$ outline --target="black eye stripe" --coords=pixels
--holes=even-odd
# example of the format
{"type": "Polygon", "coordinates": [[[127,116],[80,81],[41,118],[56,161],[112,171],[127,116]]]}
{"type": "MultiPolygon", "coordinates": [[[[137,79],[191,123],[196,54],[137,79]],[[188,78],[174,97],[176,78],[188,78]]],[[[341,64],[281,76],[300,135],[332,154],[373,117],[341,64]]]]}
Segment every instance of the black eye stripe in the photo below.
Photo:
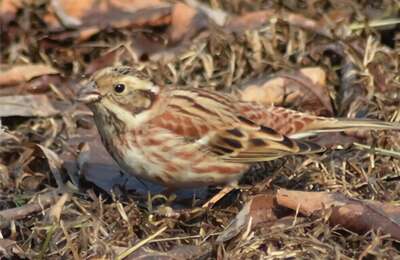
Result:
{"type": "Polygon", "coordinates": [[[125,85],[120,83],[118,85],[117,83],[114,87],[114,91],[118,93],[122,93],[125,89],[125,85]]]}

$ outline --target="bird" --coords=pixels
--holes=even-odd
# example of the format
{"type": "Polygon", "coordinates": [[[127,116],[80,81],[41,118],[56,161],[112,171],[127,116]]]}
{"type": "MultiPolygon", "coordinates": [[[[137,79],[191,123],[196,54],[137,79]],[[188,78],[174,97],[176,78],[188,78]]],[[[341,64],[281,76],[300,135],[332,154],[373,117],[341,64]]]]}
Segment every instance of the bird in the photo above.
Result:
{"type": "Polygon", "coordinates": [[[285,156],[310,154],[323,152],[326,148],[305,139],[305,137],[327,132],[337,132],[355,129],[400,129],[399,124],[367,119],[352,119],[316,116],[277,106],[266,106],[256,103],[241,101],[236,96],[217,91],[198,88],[163,86],[155,84],[146,74],[133,67],[125,66],[116,66],[102,69],[94,73],[77,94],[77,100],[86,104],[93,113],[95,123],[104,146],[111,156],[125,173],[161,184],[168,188],[183,188],[227,184],[236,182],[248,171],[252,164],[274,160],[285,156]]]}

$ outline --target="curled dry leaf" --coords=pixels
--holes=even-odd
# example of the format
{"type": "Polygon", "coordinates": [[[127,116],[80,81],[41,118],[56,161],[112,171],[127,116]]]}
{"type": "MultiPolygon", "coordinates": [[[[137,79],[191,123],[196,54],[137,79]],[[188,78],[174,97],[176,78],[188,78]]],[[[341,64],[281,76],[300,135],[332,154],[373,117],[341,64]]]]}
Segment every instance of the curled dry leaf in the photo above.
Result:
{"type": "Polygon", "coordinates": [[[209,18],[213,20],[214,23],[220,26],[223,26],[226,22],[229,16],[229,14],[223,10],[221,9],[216,8],[212,8],[206,4],[203,3],[196,0],[188,0],[184,1],[190,6],[196,9],[198,9],[205,13],[209,18]]]}
{"type": "Polygon", "coordinates": [[[247,30],[255,29],[263,25],[269,21],[275,14],[276,16],[276,12],[272,10],[261,10],[263,11],[259,11],[243,14],[245,15],[240,16],[232,17],[228,19],[225,25],[225,29],[229,31],[236,32],[241,32],[247,30]]]}
{"type": "Polygon", "coordinates": [[[228,226],[217,238],[217,242],[223,242],[229,240],[234,237],[238,235],[241,231],[246,229],[250,224],[250,228],[255,226],[261,223],[270,223],[276,221],[278,218],[276,212],[278,206],[275,201],[275,196],[271,194],[262,194],[255,196],[246,203],[242,209],[231,222],[228,226]]]}
{"type": "Polygon", "coordinates": [[[1,120],[0,122],[0,152],[3,152],[3,149],[1,148],[6,148],[7,145],[11,144],[19,144],[21,141],[18,137],[10,133],[6,132],[6,130],[1,127],[1,120]]]}
{"type": "Polygon", "coordinates": [[[110,26],[115,28],[134,27],[157,26],[168,25],[171,20],[171,6],[169,3],[157,0],[146,1],[144,0],[122,0],[102,1],[90,0],[86,1],[72,0],[57,0],[53,6],[53,13],[49,13],[44,19],[52,30],[57,33],[50,38],[56,40],[63,40],[69,38],[75,38],[81,42],[89,38],[103,29],[110,26]],[[62,30],[62,25],[78,29],[70,32],[62,30]]]}
{"type": "Polygon", "coordinates": [[[55,115],[60,112],[55,108],[53,106],[46,95],[22,95],[20,96],[6,96],[0,97],[0,117],[18,116],[27,117],[32,117],[36,116],[41,117],[46,117],[55,115]]]}
{"type": "Polygon", "coordinates": [[[116,49],[109,51],[106,52],[99,57],[95,59],[86,67],[85,74],[90,75],[94,73],[96,71],[103,68],[108,66],[112,66],[121,56],[122,55],[129,55],[125,49],[120,48],[116,48],[116,49]]]}
{"type": "Polygon", "coordinates": [[[0,1],[0,22],[7,23],[15,18],[17,11],[18,8],[22,6],[22,1],[20,0],[4,0],[0,1]]]}
{"type": "Polygon", "coordinates": [[[54,12],[54,13],[62,25],[66,28],[74,28],[78,27],[82,25],[82,22],[78,19],[67,14],[65,12],[61,5],[60,0],[51,0],[51,2],[50,4],[54,12]]]}
{"type": "Polygon", "coordinates": [[[277,76],[271,79],[261,79],[242,85],[239,95],[242,100],[247,101],[260,103],[267,106],[273,105],[296,107],[321,115],[333,115],[333,109],[330,101],[329,92],[326,83],[326,73],[320,68],[316,67],[314,68],[306,68],[293,73],[281,73],[277,76]]]}
{"type": "Polygon", "coordinates": [[[18,65],[4,71],[0,71],[0,86],[8,85],[12,85],[28,81],[36,77],[44,75],[56,74],[60,73],[56,69],[48,65],[42,64],[29,64],[27,65],[18,65]]]}
{"type": "Polygon", "coordinates": [[[172,19],[171,24],[168,30],[168,37],[171,43],[173,44],[178,42],[185,38],[188,39],[195,35],[199,30],[206,28],[208,24],[208,20],[206,16],[202,12],[198,12],[198,11],[192,8],[187,5],[180,3],[174,5],[172,12],[172,19]]]}
{"type": "Polygon", "coordinates": [[[50,219],[56,222],[59,222],[63,208],[66,202],[70,200],[71,195],[68,193],[64,193],[50,209],[49,214],[50,219]]]}
{"type": "Polygon", "coordinates": [[[347,198],[342,194],[338,193],[320,192],[314,192],[292,191],[281,189],[277,191],[276,199],[278,204],[282,206],[296,210],[305,215],[317,214],[326,209],[330,209],[329,221],[333,225],[340,225],[355,232],[362,233],[366,232],[372,229],[379,229],[385,233],[390,235],[396,239],[400,239],[400,207],[388,203],[384,203],[373,201],[360,200],[347,198]]]}
{"type": "MultiPolygon", "coordinates": [[[[119,23],[124,20],[127,22],[130,20],[134,21],[137,17],[133,14],[140,10],[146,10],[164,7],[168,7],[170,5],[164,1],[156,0],[119,0],[103,1],[89,0],[85,1],[73,0],[53,0],[51,6],[53,11],[43,19],[54,29],[58,29],[65,21],[63,18],[67,17],[68,22],[73,21],[72,23],[74,27],[79,26],[83,27],[94,26],[98,26],[102,27],[114,23],[119,23]]],[[[149,19],[155,17],[148,17],[149,19]]]]}
{"type": "Polygon", "coordinates": [[[62,190],[65,186],[63,182],[61,173],[61,169],[63,162],[57,154],[51,150],[43,146],[38,144],[37,146],[41,149],[48,161],[49,167],[57,183],[58,188],[62,190]]]}
{"type": "Polygon", "coordinates": [[[244,15],[233,17],[229,18],[225,24],[225,28],[229,31],[238,32],[242,32],[248,30],[256,29],[267,23],[273,19],[276,21],[278,19],[283,21],[293,26],[299,27],[304,29],[321,35],[327,37],[331,37],[332,35],[329,27],[325,24],[321,22],[311,19],[299,14],[290,12],[273,10],[263,10],[242,14],[244,15]]]}

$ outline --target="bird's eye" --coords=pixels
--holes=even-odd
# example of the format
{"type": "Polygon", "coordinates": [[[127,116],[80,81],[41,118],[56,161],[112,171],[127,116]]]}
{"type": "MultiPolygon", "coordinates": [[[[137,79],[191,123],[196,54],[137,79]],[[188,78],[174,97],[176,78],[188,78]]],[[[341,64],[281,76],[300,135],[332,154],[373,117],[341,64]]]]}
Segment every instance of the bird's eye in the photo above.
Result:
{"type": "Polygon", "coordinates": [[[122,93],[125,89],[125,85],[120,83],[118,85],[117,83],[114,87],[114,91],[117,93],[122,93]]]}

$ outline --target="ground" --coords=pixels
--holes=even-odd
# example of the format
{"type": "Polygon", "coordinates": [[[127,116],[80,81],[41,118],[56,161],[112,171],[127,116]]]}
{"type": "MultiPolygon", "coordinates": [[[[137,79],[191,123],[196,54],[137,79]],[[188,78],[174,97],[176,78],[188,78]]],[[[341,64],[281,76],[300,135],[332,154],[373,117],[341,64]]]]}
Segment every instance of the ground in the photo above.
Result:
{"type": "Polygon", "coordinates": [[[134,66],[150,76],[156,84],[209,88],[226,93],[232,93],[243,99],[282,106],[321,115],[340,117],[365,117],[394,122],[399,121],[399,64],[400,60],[399,1],[217,1],[158,1],[122,0],[100,1],[26,1],[6,1],[0,2],[1,44],[0,55],[0,255],[23,258],[56,259],[63,257],[77,259],[149,258],[174,259],[258,258],[395,259],[400,251],[396,233],[399,227],[400,171],[399,163],[400,137],[397,131],[350,132],[319,137],[313,141],[328,145],[329,149],[318,155],[289,157],[257,166],[241,180],[240,185],[213,205],[202,207],[222,186],[177,193],[177,197],[160,195],[163,187],[154,187],[121,173],[102,147],[88,109],[74,100],[75,95],[88,76],[102,67],[118,64],[134,66]],[[362,216],[351,225],[335,223],[334,208],[327,207],[307,215],[299,208],[290,209],[279,204],[279,192],[286,191],[335,192],[346,197],[345,207],[355,201],[368,210],[368,203],[381,203],[379,208],[389,208],[393,214],[383,211],[377,225],[361,227],[362,216]],[[384,228],[385,221],[390,221],[394,228],[384,228]]]}

